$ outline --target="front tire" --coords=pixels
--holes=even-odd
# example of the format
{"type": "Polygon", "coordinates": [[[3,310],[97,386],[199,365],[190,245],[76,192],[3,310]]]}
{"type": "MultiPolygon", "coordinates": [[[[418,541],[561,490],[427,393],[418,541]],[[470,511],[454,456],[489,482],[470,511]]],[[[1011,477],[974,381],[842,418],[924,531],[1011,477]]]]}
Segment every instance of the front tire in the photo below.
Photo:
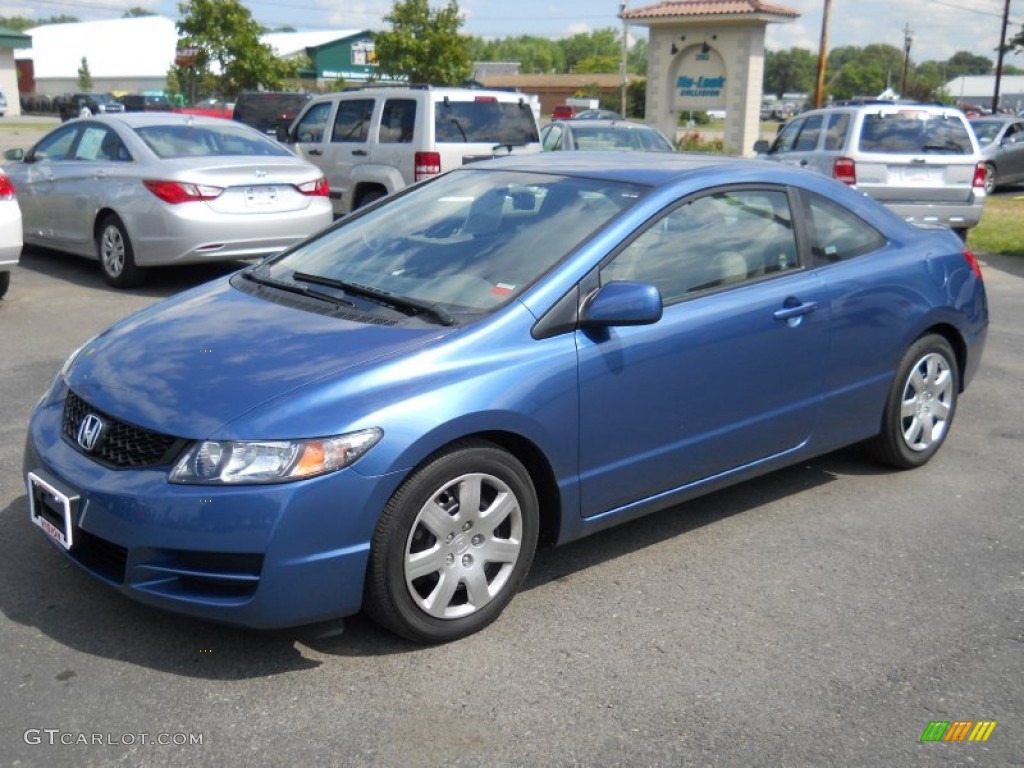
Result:
{"type": "Polygon", "coordinates": [[[529,569],[536,549],[539,523],[539,506],[534,485],[525,467],[515,457],[490,442],[471,439],[434,455],[407,478],[386,505],[372,540],[367,576],[366,609],[374,620],[407,639],[423,643],[446,643],[476,632],[495,620],[514,596],[529,569]]]}
{"type": "Polygon", "coordinates": [[[897,370],[882,418],[882,431],[868,443],[869,450],[877,460],[896,468],[909,469],[923,465],[935,455],[947,437],[955,414],[960,386],[958,365],[950,343],[940,335],[931,334],[918,339],[906,352],[897,370]]]}
{"type": "Polygon", "coordinates": [[[107,283],[116,288],[129,288],[142,284],[145,273],[136,265],[132,245],[123,222],[115,215],[111,214],[105,217],[100,224],[96,240],[97,253],[102,273],[107,283]]]}

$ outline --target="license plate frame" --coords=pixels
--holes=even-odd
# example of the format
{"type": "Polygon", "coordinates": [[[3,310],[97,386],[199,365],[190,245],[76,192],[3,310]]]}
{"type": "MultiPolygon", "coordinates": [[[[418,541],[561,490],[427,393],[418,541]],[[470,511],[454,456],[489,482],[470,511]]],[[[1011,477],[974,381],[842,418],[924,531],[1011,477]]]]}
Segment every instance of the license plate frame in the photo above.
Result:
{"type": "Polygon", "coordinates": [[[245,188],[244,196],[246,207],[260,209],[273,207],[278,202],[279,191],[276,185],[256,185],[245,188]]]}
{"type": "Polygon", "coordinates": [[[66,550],[71,550],[76,542],[76,522],[80,500],[80,496],[64,484],[40,471],[28,471],[26,477],[26,483],[28,492],[30,521],[40,528],[56,543],[66,550]]]}

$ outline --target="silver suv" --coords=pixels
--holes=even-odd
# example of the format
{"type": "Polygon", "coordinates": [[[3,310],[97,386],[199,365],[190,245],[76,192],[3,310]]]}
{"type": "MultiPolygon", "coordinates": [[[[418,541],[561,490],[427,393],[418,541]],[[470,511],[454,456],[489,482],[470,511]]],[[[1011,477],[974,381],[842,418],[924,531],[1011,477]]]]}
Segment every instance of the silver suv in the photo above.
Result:
{"type": "Polygon", "coordinates": [[[476,160],[521,152],[539,152],[541,148],[534,100],[523,94],[507,91],[421,86],[386,86],[348,90],[318,97],[309,102],[288,128],[278,132],[277,139],[294,146],[297,152],[322,169],[328,181],[335,214],[341,215],[420,180],[476,160]]]}
{"type": "Polygon", "coordinates": [[[975,136],[961,110],[935,105],[882,102],[851,105],[839,105],[803,113],[784,125],[773,142],[758,142],[753,148],[767,158],[806,168],[854,186],[914,224],[940,223],[957,231],[962,237],[980,221],[985,197],[986,172],[975,136]]]}

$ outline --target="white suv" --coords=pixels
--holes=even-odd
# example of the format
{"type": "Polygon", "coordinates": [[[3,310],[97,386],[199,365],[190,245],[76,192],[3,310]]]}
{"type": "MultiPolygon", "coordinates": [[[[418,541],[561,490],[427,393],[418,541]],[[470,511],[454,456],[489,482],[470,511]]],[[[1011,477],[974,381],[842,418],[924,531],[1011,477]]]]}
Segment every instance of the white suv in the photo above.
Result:
{"type": "Polygon", "coordinates": [[[773,143],[759,142],[753,148],[768,158],[803,167],[850,184],[913,223],[938,223],[956,230],[962,237],[980,221],[985,197],[986,172],[975,136],[961,110],[938,105],[877,102],[834,106],[802,113],[783,126],[773,143]]]}
{"type": "Polygon", "coordinates": [[[309,102],[287,130],[280,130],[278,139],[295,147],[295,151],[322,169],[328,181],[335,214],[341,215],[413,183],[476,160],[520,152],[540,152],[539,131],[533,97],[507,91],[421,86],[386,86],[348,90],[318,97],[309,102]]]}

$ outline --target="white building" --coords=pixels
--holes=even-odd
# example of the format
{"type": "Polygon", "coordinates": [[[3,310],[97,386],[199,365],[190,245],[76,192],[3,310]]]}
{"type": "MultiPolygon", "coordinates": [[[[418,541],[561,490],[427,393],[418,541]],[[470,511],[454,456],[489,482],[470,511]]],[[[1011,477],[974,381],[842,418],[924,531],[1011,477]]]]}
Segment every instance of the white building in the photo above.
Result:
{"type": "Polygon", "coordinates": [[[16,60],[32,60],[36,93],[52,96],[80,90],[78,73],[84,57],[93,81],[93,92],[136,92],[165,89],[167,72],[174,63],[178,37],[175,21],[161,16],[146,16],[108,20],[44,25],[26,30],[32,39],[32,49],[16,51],[16,60]]]}
{"type": "MultiPolygon", "coordinates": [[[[944,87],[945,93],[959,103],[991,108],[995,87],[995,75],[974,75],[972,76],[962,76],[949,81],[944,87]]],[[[1000,80],[1000,107],[1018,112],[1024,108],[1024,75],[1003,75],[1000,80]]]]}
{"type": "MultiPolygon", "coordinates": [[[[92,92],[140,92],[165,90],[168,70],[174,65],[179,37],[175,21],[164,16],[144,16],[75,23],[48,24],[26,30],[32,41],[31,49],[15,51],[15,59],[32,61],[36,94],[52,96],[79,91],[79,71],[84,57],[93,81],[92,92]]],[[[269,33],[261,37],[261,41],[270,46],[282,59],[302,54],[308,49],[357,34],[359,30],[328,30],[307,32],[269,33]]]]}

